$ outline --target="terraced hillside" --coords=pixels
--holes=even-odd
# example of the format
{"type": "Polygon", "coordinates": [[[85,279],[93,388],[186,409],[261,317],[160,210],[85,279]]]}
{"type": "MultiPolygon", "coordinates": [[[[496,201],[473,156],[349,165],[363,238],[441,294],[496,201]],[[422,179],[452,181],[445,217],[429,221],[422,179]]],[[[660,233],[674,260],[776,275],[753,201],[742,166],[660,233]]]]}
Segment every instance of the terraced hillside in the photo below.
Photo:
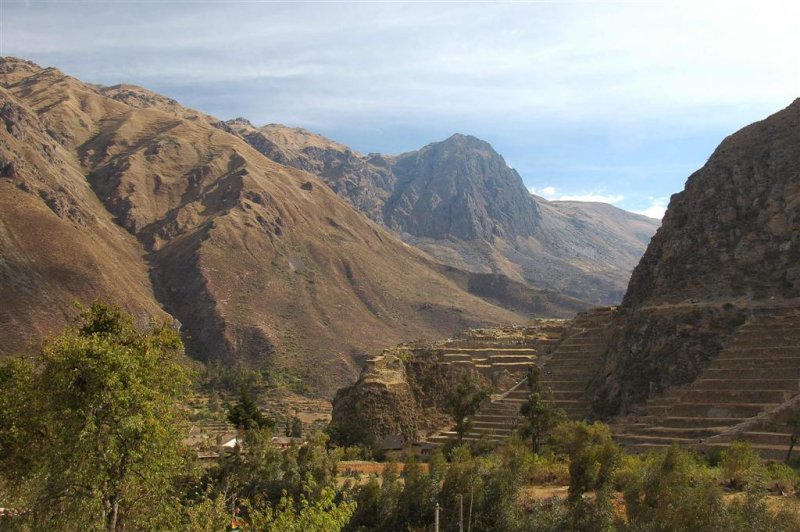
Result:
{"type": "Polygon", "coordinates": [[[795,301],[785,301],[785,305],[749,308],[747,321],[738,328],[734,336],[695,381],[686,387],[669,389],[664,395],[650,400],[629,415],[612,423],[616,439],[632,452],[643,452],[677,443],[705,448],[724,447],[734,440],[747,440],[766,458],[781,459],[785,457],[790,435],[786,433],[785,423],[775,422],[776,414],[784,411],[783,406],[800,392],[800,309],[795,301]]]}
{"type": "MultiPolygon", "coordinates": [[[[541,382],[552,394],[555,407],[564,410],[570,419],[583,419],[587,416],[590,404],[585,388],[600,367],[607,343],[608,331],[612,308],[599,308],[580,314],[555,338],[550,339],[538,358],[533,356],[526,362],[521,361],[523,354],[515,355],[515,347],[508,346],[501,350],[499,345],[481,350],[477,345],[472,350],[464,349],[457,354],[450,348],[442,357],[452,357],[451,363],[474,364],[483,371],[494,371],[490,368],[512,367],[522,369],[523,364],[528,366],[535,361],[543,369],[541,382]],[[469,361],[466,356],[474,356],[469,361]],[[493,353],[484,355],[478,353],[493,353]]],[[[497,443],[509,437],[518,426],[520,405],[527,399],[528,389],[526,379],[518,381],[505,392],[487,402],[472,419],[472,429],[464,438],[468,441],[484,440],[497,443]]],[[[457,437],[454,430],[448,429],[432,437],[429,441],[442,444],[457,437]]]]}
{"type": "Polygon", "coordinates": [[[453,339],[449,339],[435,346],[433,352],[445,365],[461,365],[472,366],[482,374],[502,387],[499,380],[512,378],[512,383],[516,383],[527,371],[529,367],[537,362],[537,357],[550,352],[561,341],[568,320],[537,320],[536,327],[511,327],[471,330],[453,339]]]}

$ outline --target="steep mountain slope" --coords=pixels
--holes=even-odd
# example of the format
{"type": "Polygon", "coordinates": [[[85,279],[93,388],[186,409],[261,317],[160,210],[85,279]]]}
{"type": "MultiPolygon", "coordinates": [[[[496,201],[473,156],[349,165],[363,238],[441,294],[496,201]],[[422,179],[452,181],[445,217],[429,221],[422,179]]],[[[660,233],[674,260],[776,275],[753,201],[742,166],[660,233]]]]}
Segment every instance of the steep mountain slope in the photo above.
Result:
{"type": "Polygon", "coordinates": [[[269,369],[278,375],[301,376],[313,389],[329,393],[357,376],[356,360],[386,344],[426,336],[444,336],[476,324],[520,321],[523,317],[469,294],[440,272],[440,265],[367,219],[315,177],[266,158],[216,120],[140,88],[125,86],[106,88],[85,84],[60,72],[10,58],[0,60],[0,84],[3,98],[2,165],[2,287],[4,304],[0,345],[20,346],[19,327],[34,331],[31,342],[62,324],[73,298],[105,297],[122,302],[142,314],[158,312],[158,303],[181,321],[189,349],[195,356],[269,369]]]}
{"type": "MultiPolygon", "coordinates": [[[[689,177],[684,191],[673,196],[662,225],[633,274],[623,302],[614,320],[615,334],[608,349],[605,372],[595,384],[598,410],[607,414],[625,410],[649,396],[660,393],[672,385],[691,383],[732,340],[738,327],[752,321],[754,309],[763,314],[771,308],[797,307],[800,294],[800,111],[800,99],[789,107],[726,138],[702,168],[689,177]]],[[[764,359],[757,363],[771,366],[776,362],[764,359]]]]}
{"type": "MultiPolygon", "coordinates": [[[[127,309],[144,320],[150,315],[164,316],[153,295],[142,250],[136,240],[115,223],[86,182],[74,157],[48,133],[49,126],[5,89],[0,88],[0,240],[0,355],[20,353],[37,346],[43,336],[62,326],[76,312],[71,303],[78,300],[86,302],[102,296],[123,303],[127,309]]],[[[11,76],[6,63],[1,63],[0,78],[5,86],[11,76]]],[[[20,70],[33,68],[32,64],[20,63],[20,70]]]]}
{"type": "Polygon", "coordinates": [[[395,156],[359,155],[344,146],[309,132],[277,125],[255,128],[248,122],[238,119],[227,124],[267,157],[320,175],[334,191],[345,197],[374,220],[398,232],[404,240],[426,251],[447,265],[467,271],[500,274],[512,280],[542,289],[554,290],[590,303],[614,303],[621,299],[631,271],[658,225],[657,221],[608,206],[570,202],[549,202],[528,193],[520,177],[489,144],[474,137],[456,134],[444,141],[430,144],[419,150],[395,156]]]}

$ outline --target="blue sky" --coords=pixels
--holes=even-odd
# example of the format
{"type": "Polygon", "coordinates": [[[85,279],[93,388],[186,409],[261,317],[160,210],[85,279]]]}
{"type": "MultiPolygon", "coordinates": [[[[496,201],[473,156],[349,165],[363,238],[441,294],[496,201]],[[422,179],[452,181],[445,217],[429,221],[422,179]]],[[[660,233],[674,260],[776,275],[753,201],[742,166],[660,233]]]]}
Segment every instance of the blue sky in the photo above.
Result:
{"type": "Polygon", "coordinates": [[[595,199],[660,218],[670,194],[680,191],[689,174],[700,167],[725,136],[784,107],[800,95],[800,33],[795,29],[800,11],[793,2],[456,2],[88,1],[3,1],[0,5],[0,54],[17,56],[60,69],[86,81],[105,84],[135,83],[178,99],[183,104],[226,119],[243,115],[258,125],[275,122],[317,131],[363,152],[402,153],[445,138],[457,131],[488,140],[522,176],[529,188],[550,199],[595,199]]]}

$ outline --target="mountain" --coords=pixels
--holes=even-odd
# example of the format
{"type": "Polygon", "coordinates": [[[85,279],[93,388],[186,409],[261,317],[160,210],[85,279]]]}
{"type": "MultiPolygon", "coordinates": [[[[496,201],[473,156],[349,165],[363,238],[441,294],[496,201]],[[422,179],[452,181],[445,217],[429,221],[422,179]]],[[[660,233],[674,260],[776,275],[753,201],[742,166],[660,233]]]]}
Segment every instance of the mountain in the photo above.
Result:
{"type": "Polygon", "coordinates": [[[529,194],[520,177],[489,144],[475,137],[457,134],[443,141],[430,144],[417,151],[391,156],[377,154],[361,155],[340,144],[306,131],[274,124],[259,128],[238,119],[228,122],[229,126],[262,153],[276,161],[312,172],[374,220],[395,231],[407,242],[419,247],[446,264],[470,272],[501,274],[514,281],[542,289],[551,290],[594,304],[616,303],[621,299],[631,271],[658,226],[658,221],[607,205],[573,202],[551,202],[529,194]]]}
{"type": "MultiPolygon", "coordinates": [[[[126,85],[108,87],[86,84],[59,71],[14,58],[0,58],[0,120],[0,243],[0,355],[34,350],[41,338],[62,326],[73,313],[72,302],[104,298],[121,304],[140,317],[172,315],[180,321],[189,352],[195,357],[269,370],[277,380],[301,380],[313,390],[327,395],[356,378],[359,361],[385,345],[426,336],[441,337],[478,324],[521,322],[529,314],[500,308],[494,299],[472,295],[467,282],[364,216],[311,173],[277,163],[247,144],[229,125],[142,88],[126,85]]],[[[542,297],[551,312],[569,315],[578,302],[558,295],[529,291],[528,298],[542,297]]]]}
{"type": "MultiPolygon", "coordinates": [[[[673,386],[692,382],[730,340],[739,325],[772,308],[800,306],[800,181],[800,100],[796,100],[789,107],[726,138],[701,169],[690,176],[683,191],[672,197],[662,225],[632,275],[631,282],[614,320],[614,333],[607,353],[606,368],[594,386],[599,411],[609,413],[624,411],[645,398],[673,386]]],[[[772,367],[773,362],[764,358],[760,363],[772,367]]]]}

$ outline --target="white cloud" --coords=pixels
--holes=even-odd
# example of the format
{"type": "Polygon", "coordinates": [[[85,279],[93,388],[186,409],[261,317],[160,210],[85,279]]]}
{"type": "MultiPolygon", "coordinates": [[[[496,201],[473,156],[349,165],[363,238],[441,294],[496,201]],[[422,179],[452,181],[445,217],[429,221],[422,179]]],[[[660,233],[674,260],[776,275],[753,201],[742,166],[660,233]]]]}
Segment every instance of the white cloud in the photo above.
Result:
{"type": "Polygon", "coordinates": [[[243,2],[233,7],[224,2],[127,2],[36,2],[27,7],[10,2],[0,42],[0,55],[19,55],[57,65],[88,81],[178,81],[215,84],[219,91],[227,91],[229,82],[250,80],[261,84],[262,92],[253,96],[265,116],[281,118],[282,111],[299,112],[310,122],[370,117],[376,120],[409,117],[410,123],[421,119],[467,117],[488,121],[510,116],[522,123],[549,118],[563,122],[616,124],[620,145],[637,144],[639,135],[629,120],[670,118],[681,126],[715,120],[738,124],[789,103],[796,94],[800,65],[796,60],[798,6],[789,3],[716,1],[696,5],[685,2],[511,3],[490,6],[454,3],[414,4],[376,3],[326,4],[243,2]]]}
{"type": "Polygon", "coordinates": [[[644,209],[638,210],[634,210],[633,212],[657,219],[661,220],[663,217],[667,208],[667,198],[663,197],[650,197],[650,206],[644,209]]]}
{"type": "Polygon", "coordinates": [[[569,194],[559,193],[555,187],[549,186],[540,189],[530,188],[530,192],[551,201],[567,201],[596,202],[607,203],[615,205],[621,203],[624,199],[623,195],[608,194],[601,192],[593,192],[573,194],[569,194]]]}
{"type": "Polygon", "coordinates": [[[615,205],[621,203],[624,199],[624,195],[611,195],[595,193],[588,193],[586,194],[568,194],[562,195],[557,198],[560,201],[572,201],[593,202],[597,202],[613,204],[615,205]]]}
{"type": "Polygon", "coordinates": [[[556,190],[553,186],[549,186],[541,189],[530,188],[529,191],[533,194],[543,197],[546,199],[552,199],[556,194],[556,190]]]}

